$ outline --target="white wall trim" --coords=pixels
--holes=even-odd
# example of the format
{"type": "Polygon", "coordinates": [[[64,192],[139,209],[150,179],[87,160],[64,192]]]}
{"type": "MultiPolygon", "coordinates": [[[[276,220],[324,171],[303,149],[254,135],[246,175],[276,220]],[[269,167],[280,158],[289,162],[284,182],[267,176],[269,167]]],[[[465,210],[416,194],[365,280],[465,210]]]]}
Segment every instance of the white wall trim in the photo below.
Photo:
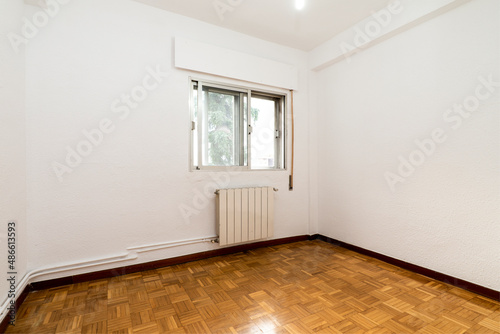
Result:
{"type": "Polygon", "coordinates": [[[187,39],[175,37],[175,67],[230,78],[281,88],[298,90],[298,71],[295,66],[223,48],[187,39]]]}

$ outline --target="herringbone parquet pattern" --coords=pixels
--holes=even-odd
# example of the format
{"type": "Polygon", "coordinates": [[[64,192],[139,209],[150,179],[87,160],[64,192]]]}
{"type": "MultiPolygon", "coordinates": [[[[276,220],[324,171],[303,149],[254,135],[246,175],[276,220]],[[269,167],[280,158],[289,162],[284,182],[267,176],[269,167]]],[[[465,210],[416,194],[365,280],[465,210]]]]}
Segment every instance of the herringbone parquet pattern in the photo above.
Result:
{"type": "Polygon", "coordinates": [[[457,333],[500,333],[500,304],[469,292],[429,279],[373,259],[320,241],[309,241],[261,249],[138,273],[35,292],[30,294],[18,312],[17,325],[9,328],[7,333],[201,333],[227,334],[242,333],[400,333],[444,334],[457,333]]]}

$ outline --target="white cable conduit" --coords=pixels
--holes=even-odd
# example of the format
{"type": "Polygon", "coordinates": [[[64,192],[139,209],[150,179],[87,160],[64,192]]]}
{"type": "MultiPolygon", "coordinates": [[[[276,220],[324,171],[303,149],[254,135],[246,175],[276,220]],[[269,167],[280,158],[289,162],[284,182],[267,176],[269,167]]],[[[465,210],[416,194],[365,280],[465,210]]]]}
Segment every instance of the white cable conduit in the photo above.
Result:
{"type": "Polygon", "coordinates": [[[126,249],[129,251],[135,251],[138,253],[147,252],[155,250],[168,248],[181,246],[199,243],[206,242],[211,242],[215,241],[218,237],[213,235],[212,237],[208,237],[184,240],[172,242],[168,242],[156,244],[142,246],[130,247],[126,249]]]}
{"type": "MultiPolygon", "coordinates": [[[[136,259],[140,256],[137,254],[158,250],[206,242],[216,242],[218,236],[213,236],[211,237],[199,238],[177,241],[154,244],[132,247],[127,248],[128,253],[120,255],[98,259],[46,268],[37,269],[26,273],[16,287],[15,295],[18,296],[32,280],[40,276],[87,268],[109,264],[112,264],[136,259]]],[[[12,298],[6,298],[0,308],[0,321],[2,321],[9,311],[9,308],[12,298]]]]}

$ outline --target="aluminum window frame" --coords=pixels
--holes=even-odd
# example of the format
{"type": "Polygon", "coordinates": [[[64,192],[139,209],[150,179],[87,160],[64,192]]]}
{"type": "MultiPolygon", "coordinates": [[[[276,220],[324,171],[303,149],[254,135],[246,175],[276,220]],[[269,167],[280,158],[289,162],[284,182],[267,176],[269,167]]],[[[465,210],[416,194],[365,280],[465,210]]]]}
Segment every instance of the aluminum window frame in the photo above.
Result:
{"type": "Polygon", "coordinates": [[[280,91],[272,91],[265,89],[254,88],[202,79],[189,77],[189,84],[190,142],[190,154],[189,159],[190,171],[232,171],[236,172],[245,171],[285,171],[287,168],[287,110],[288,92],[280,91]],[[198,125],[209,126],[204,118],[207,114],[203,109],[203,103],[200,103],[202,97],[204,86],[212,89],[239,93],[239,105],[240,109],[239,130],[240,135],[239,142],[239,165],[229,166],[219,166],[203,165],[203,154],[206,154],[203,145],[202,128],[198,125]],[[254,94],[258,98],[262,98],[273,100],[275,104],[275,131],[279,131],[279,137],[275,135],[274,140],[274,166],[267,168],[253,168],[251,152],[252,150],[252,126],[253,124],[251,115],[252,107],[251,101],[254,94]],[[197,85],[197,117],[194,117],[195,113],[194,108],[194,86],[197,85]],[[245,93],[247,98],[246,115],[247,129],[243,129],[245,122],[243,115],[244,109],[244,99],[245,93]],[[195,135],[197,135],[197,153],[194,146],[195,135]],[[197,154],[197,164],[195,164],[194,154],[197,154]],[[245,154],[245,141],[246,143],[246,157],[245,154]]]}

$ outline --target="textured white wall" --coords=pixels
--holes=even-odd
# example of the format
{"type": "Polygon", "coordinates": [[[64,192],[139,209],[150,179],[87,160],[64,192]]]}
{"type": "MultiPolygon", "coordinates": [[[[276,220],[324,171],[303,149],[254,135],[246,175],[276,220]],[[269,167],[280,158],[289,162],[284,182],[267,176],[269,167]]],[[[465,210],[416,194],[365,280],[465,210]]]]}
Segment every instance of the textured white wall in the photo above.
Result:
{"type": "Polygon", "coordinates": [[[12,33],[19,33],[21,18],[23,14],[23,6],[21,2],[15,1],[0,1],[0,8],[0,131],[0,256],[2,260],[0,267],[0,306],[4,301],[10,289],[10,285],[7,281],[7,272],[11,271],[7,262],[7,225],[10,220],[16,221],[16,257],[15,270],[18,274],[16,281],[20,281],[26,270],[26,178],[26,159],[25,118],[24,111],[25,67],[24,53],[22,48],[17,54],[6,36],[12,33]]]}
{"type": "MultiPolygon", "coordinates": [[[[288,172],[248,172],[228,176],[224,173],[189,172],[189,145],[188,76],[206,77],[173,68],[173,38],[179,36],[290,64],[299,68],[301,77],[305,77],[306,53],[256,39],[130,1],[116,0],[75,0],[67,4],[31,42],[27,57],[27,71],[28,193],[30,229],[29,268],[35,269],[123,254],[128,247],[216,235],[214,196],[213,191],[218,178],[222,186],[270,185],[279,188],[276,198],[275,238],[307,234],[308,230],[308,142],[300,139],[296,141],[295,191],[288,192],[288,172]],[[148,75],[148,66],[155,70],[161,68],[160,83],[150,78],[145,83],[158,87],[148,92],[147,98],[131,108],[119,101],[134,92],[140,95],[140,86],[148,75]],[[69,149],[74,150],[92,151],[81,160],[72,156],[71,174],[65,161],[69,149]],[[103,135],[93,132],[96,144],[86,148],[84,130],[90,132],[101,125],[103,135]],[[187,221],[179,208],[198,210],[187,221]],[[210,195],[206,202],[199,199],[207,186],[210,195]],[[59,171],[60,179],[54,171],[54,161],[59,171]]],[[[296,93],[296,132],[299,138],[307,138],[308,127],[307,102],[307,84],[296,93]]],[[[216,247],[209,244],[199,244],[146,254],[137,260],[141,262],[202,251],[216,247]]]]}
{"type": "Polygon", "coordinates": [[[319,73],[319,134],[321,168],[319,174],[319,232],[327,236],[498,290],[500,286],[499,157],[500,35],[500,3],[496,0],[477,0],[468,3],[354,56],[351,63],[343,62],[334,65],[319,73]],[[387,171],[397,175],[400,156],[417,164],[413,171],[401,169],[403,176],[391,188],[385,177],[387,171]],[[415,140],[426,141],[429,155],[422,158],[415,140]],[[437,128],[437,137],[441,142],[433,145],[428,141],[437,128]],[[461,117],[453,108],[463,103],[467,104],[461,117]],[[483,81],[491,76],[496,83],[484,86],[483,81]]]}

